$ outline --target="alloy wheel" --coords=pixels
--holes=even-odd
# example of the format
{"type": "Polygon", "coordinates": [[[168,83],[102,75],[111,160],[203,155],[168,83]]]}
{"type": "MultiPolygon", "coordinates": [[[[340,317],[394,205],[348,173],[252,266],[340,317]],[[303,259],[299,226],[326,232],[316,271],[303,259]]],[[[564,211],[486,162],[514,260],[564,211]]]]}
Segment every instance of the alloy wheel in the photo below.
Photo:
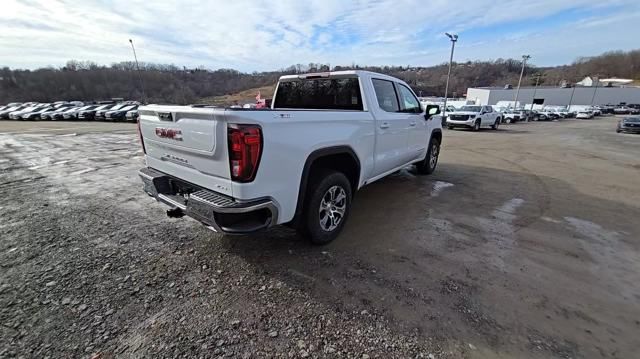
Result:
{"type": "Polygon", "coordinates": [[[439,152],[439,146],[435,143],[432,144],[432,145],[429,161],[429,165],[431,169],[434,169],[437,163],[439,152]]]}
{"type": "Polygon", "coordinates": [[[346,210],[347,198],[345,190],[341,187],[336,185],[329,188],[323,195],[319,210],[319,219],[321,228],[325,231],[330,232],[336,229],[339,225],[344,217],[346,210]]]}

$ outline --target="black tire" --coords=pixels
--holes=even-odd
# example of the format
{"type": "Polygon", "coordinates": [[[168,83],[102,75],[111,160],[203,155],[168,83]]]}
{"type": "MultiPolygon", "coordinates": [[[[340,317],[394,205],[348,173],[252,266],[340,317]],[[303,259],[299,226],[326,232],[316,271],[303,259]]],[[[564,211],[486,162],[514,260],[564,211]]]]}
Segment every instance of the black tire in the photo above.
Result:
{"type": "Polygon", "coordinates": [[[491,127],[493,130],[497,130],[499,126],[500,120],[500,118],[497,118],[495,122],[491,127]]]}
{"type": "MultiPolygon", "coordinates": [[[[327,244],[337,238],[349,216],[351,206],[352,192],[351,185],[348,179],[343,173],[332,170],[322,170],[314,174],[315,180],[309,186],[306,199],[307,198],[300,230],[313,244],[321,245],[327,244]],[[324,204],[323,199],[331,197],[330,190],[334,188],[338,188],[344,191],[345,199],[330,205],[335,205],[333,209],[339,209],[342,202],[344,205],[343,215],[337,220],[338,224],[334,223],[336,215],[340,213],[326,209],[323,211],[320,206],[324,204]],[[329,216],[326,222],[322,223],[323,213],[329,216]]],[[[336,189],[337,198],[339,194],[336,189]]]]}
{"type": "Polygon", "coordinates": [[[474,125],[472,129],[474,131],[479,131],[480,129],[480,119],[479,119],[474,122],[474,125]]]}
{"type": "Polygon", "coordinates": [[[454,128],[454,126],[448,126],[446,127],[450,130],[453,130],[454,128]]]}
{"type": "Polygon", "coordinates": [[[424,160],[416,163],[416,168],[418,173],[427,175],[433,173],[436,168],[440,151],[440,142],[438,138],[432,137],[430,141],[428,150],[424,160]]]}

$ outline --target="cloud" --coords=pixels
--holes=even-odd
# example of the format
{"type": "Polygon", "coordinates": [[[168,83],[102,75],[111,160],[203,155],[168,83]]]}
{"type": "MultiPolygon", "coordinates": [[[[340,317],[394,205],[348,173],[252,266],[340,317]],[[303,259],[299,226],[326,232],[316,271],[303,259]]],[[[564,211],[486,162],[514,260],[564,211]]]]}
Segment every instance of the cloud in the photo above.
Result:
{"type": "Polygon", "coordinates": [[[450,45],[442,32],[453,31],[461,34],[455,59],[466,60],[518,57],[524,53],[533,54],[532,64],[551,65],[569,62],[578,56],[591,55],[614,49],[630,49],[637,46],[630,36],[619,36],[620,32],[640,34],[640,5],[637,1],[617,0],[595,3],[591,0],[507,0],[500,2],[482,0],[456,5],[446,0],[308,0],[280,0],[269,2],[242,0],[211,2],[189,0],[178,3],[158,1],[87,1],[53,0],[31,1],[4,0],[0,14],[0,65],[18,68],[32,68],[51,65],[60,66],[70,59],[89,60],[105,64],[132,59],[128,38],[133,38],[141,61],[192,66],[236,68],[245,71],[276,69],[297,63],[365,64],[378,65],[394,64],[429,65],[446,62],[450,45]]]}

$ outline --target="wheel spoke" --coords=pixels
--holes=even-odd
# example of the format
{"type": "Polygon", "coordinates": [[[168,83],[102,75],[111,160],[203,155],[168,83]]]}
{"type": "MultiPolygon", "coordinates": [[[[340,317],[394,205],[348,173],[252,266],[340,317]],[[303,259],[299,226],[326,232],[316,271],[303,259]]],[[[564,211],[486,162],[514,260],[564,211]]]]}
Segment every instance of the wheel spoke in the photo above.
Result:
{"type": "Polygon", "coordinates": [[[337,187],[333,186],[335,187],[331,187],[329,190],[330,201],[334,201],[335,199],[336,194],[335,194],[337,187]]]}
{"type": "Polygon", "coordinates": [[[331,227],[330,229],[332,230],[336,228],[339,222],[339,221],[335,216],[331,216],[330,218],[331,222],[331,227]]]}
{"type": "Polygon", "coordinates": [[[328,206],[329,204],[327,200],[323,197],[322,201],[321,202],[320,210],[324,209],[323,208],[328,206]]]}
{"type": "Polygon", "coordinates": [[[327,212],[326,211],[324,216],[321,216],[320,223],[322,228],[326,230],[328,229],[327,223],[330,217],[329,216],[327,212]]]}

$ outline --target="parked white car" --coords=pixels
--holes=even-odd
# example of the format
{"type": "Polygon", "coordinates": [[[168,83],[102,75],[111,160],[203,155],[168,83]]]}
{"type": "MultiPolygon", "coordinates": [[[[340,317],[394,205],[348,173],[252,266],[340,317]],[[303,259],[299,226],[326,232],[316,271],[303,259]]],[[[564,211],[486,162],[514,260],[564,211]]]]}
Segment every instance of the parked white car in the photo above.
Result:
{"type": "MultiPolygon", "coordinates": [[[[70,108],[62,113],[62,119],[67,120],[72,120],[77,119],[77,117],[78,113],[84,111],[94,109],[99,106],[97,105],[86,105],[86,106],[70,108]]],[[[56,119],[58,118],[53,118],[56,119]]]]}
{"type": "Polygon", "coordinates": [[[501,111],[503,117],[503,121],[501,122],[508,123],[513,123],[523,121],[527,121],[529,120],[528,115],[526,111],[522,109],[505,109],[501,111]]]}
{"type": "Polygon", "coordinates": [[[446,126],[450,129],[457,127],[461,127],[470,128],[477,132],[481,128],[488,128],[497,129],[502,121],[502,113],[495,111],[492,106],[466,105],[453,112],[448,113],[446,120],[446,126]]]}
{"type": "Polygon", "coordinates": [[[167,214],[173,217],[190,216],[216,231],[233,234],[246,234],[280,224],[287,224],[305,234],[313,243],[322,244],[336,239],[349,215],[354,192],[362,187],[412,164],[416,165],[417,172],[427,174],[435,171],[442,139],[441,123],[435,117],[439,112],[438,105],[430,105],[423,111],[416,95],[405,82],[389,76],[365,71],[338,71],[329,73],[284,76],[280,78],[270,109],[227,109],[202,106],[171,106],[151,105],[139,107],[139,128],[147,165],[139,173],[148,194],[171,207],[167,214]]]}
{"type": "Polygon", "coordinates": [[[576,119],[590,119],[594,118],[594,114],[592,111],[582,110],[584,111],[579,111],[576,116],[576,119]]]}

